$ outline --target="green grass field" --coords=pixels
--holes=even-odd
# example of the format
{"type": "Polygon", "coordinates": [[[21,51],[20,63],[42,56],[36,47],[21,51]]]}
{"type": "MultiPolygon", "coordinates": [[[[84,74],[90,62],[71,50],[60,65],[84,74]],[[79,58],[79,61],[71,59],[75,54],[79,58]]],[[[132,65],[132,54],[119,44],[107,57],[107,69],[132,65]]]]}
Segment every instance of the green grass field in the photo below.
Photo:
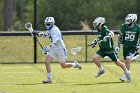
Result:
{"type": "Polygon", "coordinates": [[[97,78],[94,77],[98,69],[97,68],[93,63],[82,63],[83,68],[82,70],[74,69],[76,68],[63,69],[56,63],[57,64],[52,64],[53,74],[53,83],[51,84],[43,84],[41,81],[46,78],[45,64],[1,64],[0,67],[0,93],[139,93],[140,91],[140,80],[139,76],[140,72],[139,71],[140,63],[133,63],[131,64],[132,68],[131,70],[133,82],[131,83],[121,83],[119,80],[123,72],[123,71],[112,62],[113,63],[108,62],[110,63],[103,63],[104,66],[106,71],[101,77],[97,78]]]}
{"type": "MultiPolygon", "coordinates": [[[[14,37],[10,36],[12,37],[0,37],[0,43],[1,41],[0,50],[0,63],[10,63],[8,64],[0,64],[0,93],[139,93],[140,89],[140,80],[139,76],[140,72],[139,73],[140,62],[134,62],[131,64],[132,68],[131,69],[133,83],[120,83],[119,79],[123,73],[123,71],[112,62],[103,62],[106,72],[104,75],[99,78],[95,78],[94,76],[98,70],[94,63],[81,63],[84,69],[80,70],[74,69],[75,68],[65,69],[65,70],[60,67],[58,63],[52,63],[53,79],[53,84],[42,84],[42,80],[46,79],[46,75],[45,66],[44,64],[32,64],[33,62],[33,41],[32,37],[26,36],[28,37],[16,36],[18,37],[14,37]],[[24,63],[24,64],[12,64],[13,62],[16,63],[24,63]],[[24,62],[29,63],[31,64],[25,64],[26,63],[24,62]]],[[[64,36],[64,41],[66,45],[67,51],[69,52],[72,47],[77,47],[86,45],[85,44],[85,37],[83,36],[64,36]]],[[[80,52],[79,52],[77,56],[73,56],[68,54],[68,60],[80,60],[84,61],[85,59],[85,52],[84,50],[80,52]]],[[[38,57],[37,61],[40,62],[45,62],[45,59],[46,55],[42,55],[41,50],[41,49],[38,45],[38,57]]],[[[88,48],[88,60],[92,61],[92,56],[96,51],[98,49],[98,45],[96,48],[88,48]]],[[[43,46],[48,45],[49,42],[48,39],[40,38],[38,38],[43,45],[43,46]]],[[[88,44],[90,44],[92,40],[93,40],[97,37],[95,36],[90,36],[92,35],[88,36],[88,44]]],[[[122,61],[122,49],[119,53],[119,56],[122,61]]],[[[117,36],[116,36],[113,38],[116,43],[117,36]]],[[[101,60],[105,61],[105,58],[101,60]]]]}

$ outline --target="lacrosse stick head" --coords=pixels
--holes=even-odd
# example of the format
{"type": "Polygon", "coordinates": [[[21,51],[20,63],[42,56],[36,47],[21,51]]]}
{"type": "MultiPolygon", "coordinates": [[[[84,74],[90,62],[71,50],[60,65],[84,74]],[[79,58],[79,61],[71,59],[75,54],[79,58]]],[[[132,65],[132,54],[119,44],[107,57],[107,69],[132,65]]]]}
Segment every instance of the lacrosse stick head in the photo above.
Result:
{"type": "Polygon", "coordinates": [[[76,48],[72,48],[71,51],[72,56],[73,55],[77,55],[78,52],[82,50],[82,47],[78,47],[76,48]]]}
{"type": "Polygon", "coordinates": [[[25,24],[25,28],[29,30],[31,33],[33,31],[32,24],[29,22],[25,24]]]}

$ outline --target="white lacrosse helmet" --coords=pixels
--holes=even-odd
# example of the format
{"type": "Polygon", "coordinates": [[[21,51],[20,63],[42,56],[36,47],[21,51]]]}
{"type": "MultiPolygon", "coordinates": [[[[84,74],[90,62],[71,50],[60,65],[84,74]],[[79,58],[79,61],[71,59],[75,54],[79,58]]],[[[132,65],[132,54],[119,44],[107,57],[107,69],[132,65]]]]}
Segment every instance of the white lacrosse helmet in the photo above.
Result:
{"type": "Polygon", "coordinates": [[[136,23],[137,19],[137,14],[128,14],[125,19],[125,24],[130,25],[134,23],[136,23]]]}
{"type": "Polygon", "coordinates": [[[101,26],[106,23],[106,21],[104,17],[98,17],[94,20],[93,25],[93,26],[96,30],[97,29],[101,26]]]}
{"type": "Polygon", "coordinates": [[[55,22],[54,17],[46,17],[45,22],[44,23],[46,28],[49,29],[55,24],[55,22]]]}

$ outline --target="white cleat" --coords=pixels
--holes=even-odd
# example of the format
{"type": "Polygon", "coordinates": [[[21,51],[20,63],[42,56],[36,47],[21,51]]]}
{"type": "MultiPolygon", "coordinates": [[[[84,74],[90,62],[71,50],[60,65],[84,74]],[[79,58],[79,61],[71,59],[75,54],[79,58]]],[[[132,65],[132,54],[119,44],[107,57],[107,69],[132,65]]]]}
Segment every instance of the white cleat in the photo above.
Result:
{"type": "Polygon", "coordinates": [[[104,57],[107,61],[111,61],[110,57],[106,56],[104,57]]]}
{"type": "Polygon", "coordinates": [[[79,69],[80,71],[82,69],[81,65],[76,61],[74,61],[75,65],[74,67],[79,69]]]}
{"type": "Polygon", "coordinates": [[[103,68],[103,70],[99,70],[96,75],[95,77],[98,77],[106,72],[105,71],[103,68]]]}
{"type": "Polygon", "coordinates": [[[119,79],[123,82],[125,82],[127,80],[126,75],[127,74],[123,74],[123,76],[119,79]]]}
{"type": "Polygon", "coordinates": [[[131,59],[134,60],[132,61],[139,62],[140,58],[139,60],[139,55],[137,55],[131,59]]]}
{"type": "Polygon", "coordinates": [[[46,83],[52,83],[52,80],[50,79],[46,79],[48,80],[44,80],[41,82],[46,83]]]}
{"type": "Polygon", "coordinates": [[[130,72],[129,73],[125,73],[127,80],[128,83],[132,82],[131,81],[131,77],[130,72]]]}

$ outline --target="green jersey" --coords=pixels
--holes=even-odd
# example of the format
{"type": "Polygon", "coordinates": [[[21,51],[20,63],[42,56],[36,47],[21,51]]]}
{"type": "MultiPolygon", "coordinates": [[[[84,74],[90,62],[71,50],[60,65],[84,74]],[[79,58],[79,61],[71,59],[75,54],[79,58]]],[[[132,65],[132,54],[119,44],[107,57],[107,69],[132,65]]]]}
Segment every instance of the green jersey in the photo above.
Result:
{"type": "Polygon", "coordinates": [[[122,45],[123,44],[125,46],[136,46],[136,45],[138,42],[139,35],[140,33],[140,29],[139,25],[135,24],[133,28],[131,28],[125,24],[122,24],[120,31],[120,33],[123,37],[122,45]]]}
{"type": "MultiPolygon", "coordinates": [[[[105,51],[106,53],[109,52],[114,52],[114,46],[112,38],[109,38],[109,40],[108,38],[106,42],[103,41],[100,43],[99,44],[100,49],[105,51]]],[[[106,26],[103,26],[101,30],[100,29],[98,35],[99,33],[98,39],[100,40],[104,40],[102,39],[110,33],[110,32],[106,26]]]]}

